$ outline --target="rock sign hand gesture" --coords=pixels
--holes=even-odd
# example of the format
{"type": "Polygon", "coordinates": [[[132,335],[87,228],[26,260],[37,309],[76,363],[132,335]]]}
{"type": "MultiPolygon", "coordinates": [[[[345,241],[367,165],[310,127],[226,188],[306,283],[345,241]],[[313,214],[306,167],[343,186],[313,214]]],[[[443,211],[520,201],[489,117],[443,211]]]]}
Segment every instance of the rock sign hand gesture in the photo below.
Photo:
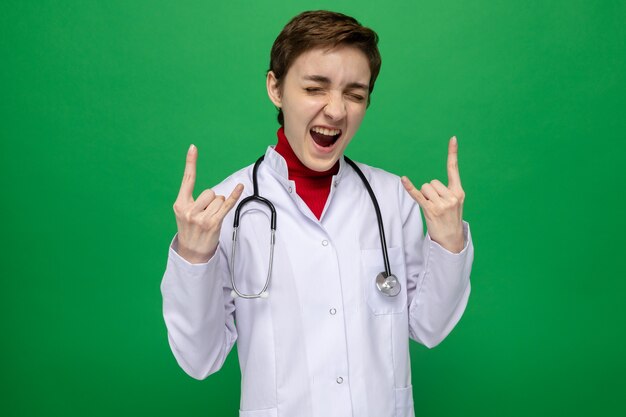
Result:
{"type": "Polygon", "coordinates": [[[462,188],[458,167],[458,142],[454,135],[449,141],[447,165],[448,187],[442,184],[439,180],[435,179],[428,183],[423,184],[419,191],[406,176],[402,178],[402,184],[410,195],[420,206],[424,214],[430,238],[449,251],[457,254],[464,248],[464,239],[462,221],[463,206],[465,194],[462,188]]]}
{"type": "Polygon", "coordinates": [[[223,220],[226,215],[234,206],[240,197],[244,188],[242,184],[238,184],[227,198],[216,194],[210,189],[204,190],[194,202],[193,193],[196,175],[196,163],[199,150],[192,144],[187,153],[184,174],[179,193],[173,207],[175,214],[178,231],[178,254],[191,263],[205,263],[212,257],[216,250],[223,220]]]}

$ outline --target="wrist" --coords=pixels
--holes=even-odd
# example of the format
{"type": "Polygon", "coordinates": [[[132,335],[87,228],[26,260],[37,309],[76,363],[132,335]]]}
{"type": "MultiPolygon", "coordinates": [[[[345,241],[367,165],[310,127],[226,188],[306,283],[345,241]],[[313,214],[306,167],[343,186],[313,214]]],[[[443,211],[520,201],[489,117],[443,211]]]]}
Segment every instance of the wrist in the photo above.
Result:
{"type": "Polygon", "coordinates": [[[462,238],[460,241],[458,241],[444,245],[440,245],[450,252],[456,254],[460,253],[463,250],[464,246],[464,242],[462,238]]]}
{"type": "Polygon", "coordinates": [[[453,237],[450,237],[446,239],[441,239],[437,237],[430,235],[431,241],[435,242],[448,251],[455,254],[459,253],[464,249],[465,245],[465,239],[462,231],[460,234],[453,237]]]}
{"type": "Polygon", "coordinates": [[[215,253],[217,248],[215,248],[211,251],[209,253],[201,252],[188,248],[183,245],[179,243],[177,247],[173,249],[183,258],[183,259],[192,264],[200,264],[208,262],[212,258],[215,253]]]}

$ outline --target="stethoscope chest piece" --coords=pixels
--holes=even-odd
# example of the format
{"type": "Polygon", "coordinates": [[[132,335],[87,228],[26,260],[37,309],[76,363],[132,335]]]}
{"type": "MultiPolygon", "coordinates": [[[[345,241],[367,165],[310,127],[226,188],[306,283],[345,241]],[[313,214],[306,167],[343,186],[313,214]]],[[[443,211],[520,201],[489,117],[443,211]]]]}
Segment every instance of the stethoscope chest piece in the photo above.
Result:
{"type": "Polygon", "coordinates": [[[388,276],[386,272],[382,272],[377,275],[376,280],[376,285],[378,289],[383,295],[391,297],[397,296],[401,290],[401,286],[395,275],[391,274],[388,276]]]}

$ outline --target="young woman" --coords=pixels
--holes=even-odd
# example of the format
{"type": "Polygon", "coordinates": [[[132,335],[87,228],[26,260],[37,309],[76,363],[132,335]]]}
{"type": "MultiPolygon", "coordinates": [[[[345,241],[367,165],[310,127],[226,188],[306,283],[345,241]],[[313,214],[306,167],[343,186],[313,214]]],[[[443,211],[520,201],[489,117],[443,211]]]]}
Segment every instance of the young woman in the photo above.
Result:
{"type": "Polygon", "coordinates": [[[346,15],[318,10],[297,15],[284,28],[273,45],[266,86],[270,100],[280,110],[277,146],[268,147],[263,158],[192,199],[198,151],[193,145],[189,148],[182,186],[174,206],[178,230],[170,248],[167,267],[161,287],[170,345],[179,365],[192,377],[202,379],[219,369],[236,341],[242,374],[240,416],[252,417],[413,416],[409,337],[431,348],[441,342],[460,319],[468,300],[473,249],[468,225],[461,219],[464,197],[457,165],[457,139],[450,139],[448,154],[448,186],[434,180],[417,190],[409,180],[362,164],[354,164],[342,155],[365,115],[381,64],[376,33],[346,15]],[[420,206],[426,219],[428,234],[424,236],[420,206]],[[256,193],[272,204],[248,198],[256,193]],[[232,210],[241,198],[243,206],[232,210]]]}

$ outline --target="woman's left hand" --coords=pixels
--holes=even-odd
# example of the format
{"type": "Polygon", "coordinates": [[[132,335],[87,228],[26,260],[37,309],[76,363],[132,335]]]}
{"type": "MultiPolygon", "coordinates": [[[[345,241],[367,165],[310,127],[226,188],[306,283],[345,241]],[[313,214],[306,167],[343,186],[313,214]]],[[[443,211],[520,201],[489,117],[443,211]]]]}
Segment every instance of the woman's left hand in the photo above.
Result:
{"type": "Polygon", "coordinates": [[[402,177],[402,184],[410,195],[420,206],[424,214],[430,238],[449,251],[457,254],[464,248],[464,238],[462,220],[463,205],[465,196],[461,183],[458,167],[458,141],[454,135],[449,141],[447,167],[448,183],[447,187],[438,180],[433,180],[429,183],[424,183],[419,191],[407,177],[402,177]]]}

